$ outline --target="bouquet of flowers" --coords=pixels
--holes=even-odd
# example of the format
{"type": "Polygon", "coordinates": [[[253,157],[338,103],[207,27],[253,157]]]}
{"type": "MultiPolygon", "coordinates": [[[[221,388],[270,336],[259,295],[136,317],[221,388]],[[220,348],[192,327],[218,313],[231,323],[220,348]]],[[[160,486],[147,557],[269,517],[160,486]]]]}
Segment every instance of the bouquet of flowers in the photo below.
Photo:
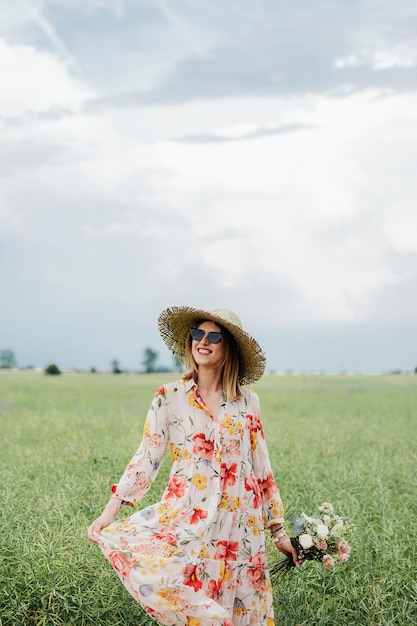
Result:
{"type": "MultiPolygon", "coordinates": [[[[319,514],[315,517],[310,517],[303,513],[299,516],[293,516],[293,532],[295,536],[290,539],[293,546],[296,549],[299,561],[312,560],[319,561],[327,569],[333,569],[338,562],[344,562],[348,560],[351,548],[346,538],[351,532],[351,526],[334,512],[333,506],[326,501],[318,508],[319,514]]],[[[291,556],[272,565],[270,569],[271,574],[281,574],[293,568],[294,564],[291,556]]]]}

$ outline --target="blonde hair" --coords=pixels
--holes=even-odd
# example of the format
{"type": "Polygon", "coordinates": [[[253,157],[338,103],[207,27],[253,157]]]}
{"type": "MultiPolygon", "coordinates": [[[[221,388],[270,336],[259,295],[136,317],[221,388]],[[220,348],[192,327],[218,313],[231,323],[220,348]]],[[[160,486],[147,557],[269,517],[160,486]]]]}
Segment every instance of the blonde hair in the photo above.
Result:
{"type": "MultiPolygon", "coordinates": [[[[239,368],[240,370],[239,356],[237,344],[232,334],[225,328],[219,324],[222,335],[222,340],[224,347],[224,359],[222,365],[222,385],[228,401],[235,400],[243,395],[241,389],[239,382],[239,368]]],[[[198,366],[192,354],[192,339],[190,335],[186,347],[185,361],[188,371],[182,376],[183,380],[189,380],[193,379],[198,385],[198,366]]],[[[201,320],[192,326],[196,328],[206,320],[201,320]]]]}

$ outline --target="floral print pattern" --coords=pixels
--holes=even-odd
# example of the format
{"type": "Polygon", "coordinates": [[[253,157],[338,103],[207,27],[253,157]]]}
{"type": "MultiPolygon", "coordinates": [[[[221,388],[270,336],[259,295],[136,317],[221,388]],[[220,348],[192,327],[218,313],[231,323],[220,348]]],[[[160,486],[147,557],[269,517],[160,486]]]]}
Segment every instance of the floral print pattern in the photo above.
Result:
{"type": "Polygon", "coordinates": [[[213,416],[205,405],[194,381],[176,381],[157,390],[146,419],[143,440],[117,485],[113,487],[114,496],[133,506],[146,494],[156,475],[167,447],[171,450],[172,467],[162,500],[102,529],[99,545],[127,589],[157,623],[169,626],[274,626],[272,593],[266,558],[265,527],[283,521],[283,507],[271,468],[260,416],[259,400],[256,394],[246,389],[238,400],[227,402],[223,397],[218,415],[213,416]]]}

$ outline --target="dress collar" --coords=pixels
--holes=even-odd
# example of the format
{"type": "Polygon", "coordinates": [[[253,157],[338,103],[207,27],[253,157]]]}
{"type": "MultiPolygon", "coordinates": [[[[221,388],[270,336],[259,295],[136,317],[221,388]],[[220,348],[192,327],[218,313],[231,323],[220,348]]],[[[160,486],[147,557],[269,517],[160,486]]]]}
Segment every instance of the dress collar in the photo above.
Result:
{"type": "Polygon", "coordinates": [[[189,380],[185,381],[184,386],[186,392],[189,392],[191,389],[196,388],[197,388],[197,385],[193,378],[189,380]]]}
{"type": "MultiPolygon", "coordinates": [[[[198,386],[194,379],[191,379],[184,382],[184,388],[187,393],[193,389],[197,390],[198,386]]],[[[224,390],[222,393],[221,404],[225,404],[226,402],[226,396],[224,390]]]]}

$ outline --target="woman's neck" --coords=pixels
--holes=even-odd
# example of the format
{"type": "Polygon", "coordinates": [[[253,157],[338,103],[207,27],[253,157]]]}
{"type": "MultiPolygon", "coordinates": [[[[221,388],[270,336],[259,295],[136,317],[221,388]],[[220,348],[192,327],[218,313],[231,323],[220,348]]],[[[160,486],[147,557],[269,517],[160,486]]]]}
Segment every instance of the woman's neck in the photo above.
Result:
{"type": "Polygon", "coordinates": [[[200,391],[208,393],[214,393],[221,392],[223,389],[222,372],[209,370],[206,370],[200,366],[198,373],[198,386],[200,391]]]}

